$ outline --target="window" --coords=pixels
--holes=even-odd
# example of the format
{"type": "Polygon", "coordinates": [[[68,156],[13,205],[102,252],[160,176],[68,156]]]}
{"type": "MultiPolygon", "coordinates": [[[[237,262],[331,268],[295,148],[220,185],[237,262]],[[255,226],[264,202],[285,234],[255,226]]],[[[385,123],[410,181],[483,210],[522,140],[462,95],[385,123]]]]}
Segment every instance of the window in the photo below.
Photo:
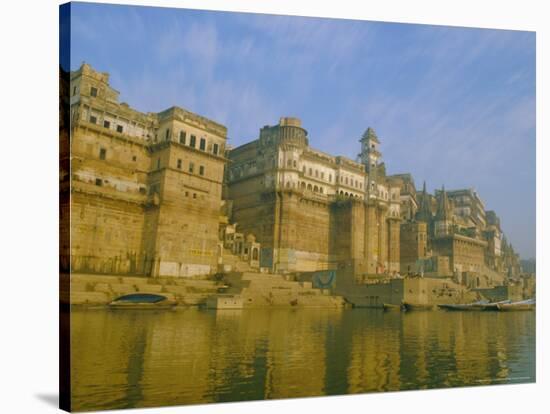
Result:
{"type": "Polygon", "coordinates": [[[201,138],[200,141],[200,150],[204,151],[206,148],[206,140],[203,138],[201,138]]]}
{"type": "Polygon", "coordinates": [[[196,199],[197,198],[197,194],[195,193],[193,193],[193,198],[196,199]]]}
{"type": "Polygon", "coordinates": [[[179,138],[180,145],[181,144],[186,144],[186,132],[184,131],[180,131],[179,138]]]}
{"type": "Polygon", "coordinates": [[[103,184],[103,180],[98,178],[96,178],[95,181],[95,185],[98,186],[102,186],[103,184]]]}
{"type": "Polygon", "coordinates": [[[167,142],[170,138],[170,129],[166,129],[165,134],[165,139],[167,142]]]}
{"type": "Polygon", "coordinates": [[[106,120],[105,119],[103,124],[104,128],[110,128],[110,122],[106,120]]]}
{"type": "Polygon", "coordinates": [[[90,94],[93,97],[97,97],[97,92],[98,92],[97,88],[93,87],[91,87],[90,94]]]}
{"type": "Polygon", "coordinates": [[[123,126],[121,125],[117,125],[116,130],[118,133],[122,133],[123,131],[123,126]]]}
{"type": "Polygon", "coordinates": [[[90,123],[96,124],[97,122],[97,117],[92,115],[91,115],[89,119],[90,123]]]}
{"type": "Polygon", "coordinates": [[[196,137],[195,135],[191,135],[190,138],[190,146],[194,148],[196,147],[196,137]]]}
{"type": "Polygon", "coordinates": [[[309,175],[312,175],[312,170],[313,169],[309,168],[309,175]]]}
{"type": "Polygon", "coordinates": [[[329,175],[329,182],[332,182],[332,175],[329,175]]]}
{"type": "Polygon", "coordinates": [[[105,160],[106,158],[106,150],[105,148],[101,148],[99,152],[99,156],[100,160],[105,160]]]}
{"type": "Polygon", "coordinates": [[[74,86],[73,89],[73,96],[77,95],[76,94],[76,86],[74,86]]]}
{"type": "Polygon", "coordinates": [[[319,174],[318,170],[315,170],[315,177],[318,177],[319,175],[319,174]]]}
{"type": "Polygon", "coordinates": [[[137,157],[135,156],[133,156],[132,159],[132,161],[136,162],[137,161],[137,157]]]}
{"type": "Polygon", "coordinates": [[[205,167],[201,165],[199,168],[199,173],[202,177],[203,175],[204,177],[205,167]]]}
{"type": "Polygon", "coordinates": [[[180,169],[182,168],[182,161],[183,160],[179,159],[177,161],[177,168],[180,169]]]}
{"type": "Polygon", "coordinates": [[[189,173],[193,173],[194,171],[194,164],[195,163],[191,162],[189,164],[189,173]]]}
{"type": "Polygon", "coordinates": [[[290,167],[292,166],[292,160],[288,159],[290,160],[287,160],[287,166],[290,167]]]}
{"type": "Polygon", "coordinates": [[[306,172],[306,168],[304,165],[302,169],[303,174],[307,173],[306,172]]]}
{"type": "Polygon", "coordinates": [[[160,169],[161,161],[159,157],[157,160],[157,169],[160,169]]]}
{"type": "Polygon", "coordinates": [[[218,154],[219,150],[219,146],[216,142],[213,146],[213,152],[216,156],[218,154]]]}

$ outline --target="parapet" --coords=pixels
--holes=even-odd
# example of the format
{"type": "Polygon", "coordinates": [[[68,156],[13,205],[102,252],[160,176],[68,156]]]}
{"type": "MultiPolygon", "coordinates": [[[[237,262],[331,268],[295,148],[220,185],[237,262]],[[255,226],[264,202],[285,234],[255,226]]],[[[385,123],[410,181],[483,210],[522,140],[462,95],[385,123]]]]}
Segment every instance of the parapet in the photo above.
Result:
{"type": "Polygon", "coordinates": [[[301,121],[299,118],[293,117],[281,117],[279,123],[280,126],[288,126],[301,127],[301,121]]]}

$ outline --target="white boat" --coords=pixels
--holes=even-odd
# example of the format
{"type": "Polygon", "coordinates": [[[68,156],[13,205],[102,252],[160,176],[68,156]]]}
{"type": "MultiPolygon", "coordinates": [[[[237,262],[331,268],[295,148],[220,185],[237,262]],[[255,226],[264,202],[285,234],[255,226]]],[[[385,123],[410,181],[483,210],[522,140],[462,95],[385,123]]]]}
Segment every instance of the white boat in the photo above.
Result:
{"type": "Polygon", "coordinates": [[[502,304],[498,304],[497,307],[499,311],[517,311],[534,310],[536,307],[536,303],[535,299],[528,299],[521,301],[515,302],[502,304]]]}

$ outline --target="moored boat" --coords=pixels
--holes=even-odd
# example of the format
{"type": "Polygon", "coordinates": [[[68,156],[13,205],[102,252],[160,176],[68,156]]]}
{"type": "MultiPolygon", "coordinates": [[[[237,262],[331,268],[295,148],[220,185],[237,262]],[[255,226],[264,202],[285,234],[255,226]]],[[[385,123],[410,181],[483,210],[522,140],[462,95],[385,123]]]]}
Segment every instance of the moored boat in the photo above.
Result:
{"type": "Polygon", "coordinates": [[[420,310],[431,310],[435,307],[434,306],[433,304],[416,304],[405,302],[402,304],[402,308],[407,311],[420,310]]]}
{"type": "Polygon", "coordinates": [[[511,300],[502,300],[504,301],[493,302],[481,305],[476,305],[476,307],[483,311],[498,311],[499,309],[499,305],[507,304],[511,303],[511,300]]]}
{"type": "Polygon", "coordinates": [[[506,300],[498,302],[490,302],[486,300],[482,300],[480,301],[467,304],[442,304],[438,305],[439,308],[452,311],[495,311],[499,310],[498,306],[500,305],[507,304],[511,302],[510,300],[506,300]]]}
{"type": "Polygon", "coordinates": [[[480,307],[490,303],[486,300],[482,300],[480,301],[479,301],[467,304],[439,304],[438,306],[439,308],[451,311],[472,311],[481,310],[481,308],[480,307]]]}
{"type": "Polygon", "coordinates": [[[157,310],[164,309],[172,309],[176,304],[174,301],[170,300],[164,295],[145,293],[137,293],[133,294],[129,294],[120,296],[109,304],[110,309],[135,309],[144,310],[153,309],[157,310]]]}
{"type": "Polygon", "coordinates": [[[394,304],[390,304],[384,303],[383,306],[384,311],[400,311],[401,309],[401,305],[394,304]]]}
{"type": "Polygon", "coordinates": [[[499,311],[523,311],[534,310],[536,307],[536,303],[535,299],[529,299],[527,300],[509,303],[498,304],[497,307],[499,311]]]}

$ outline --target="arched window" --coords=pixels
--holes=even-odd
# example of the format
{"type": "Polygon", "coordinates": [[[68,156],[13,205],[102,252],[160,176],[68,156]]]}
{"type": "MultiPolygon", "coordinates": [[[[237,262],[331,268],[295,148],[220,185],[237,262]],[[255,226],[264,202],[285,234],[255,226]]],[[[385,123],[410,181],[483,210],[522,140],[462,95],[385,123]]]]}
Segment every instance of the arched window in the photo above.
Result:
{"type": "Polygon", "coordinates": [[[302,182],[301,184],[301,188],[304,189],[306,188],[306,186],[305,182],[302,182]]]}
{"type": "Polygon", "coordinates": [[[323,194],[324,192],[323,187],[320,187],[320,193],[323,194]]]}
{"type": "Polygon", "coordinates": [[[311,191],[312,189],[312,185],[310,184],[307,185],[307,190],[311,191]]]}
{"type": "Polygon", "coordinates": [[[252,254],[252,259],[256,261],[257,259],[258,261],[258,249],[256,248],[254,248],[252,254]]]}
{"type": "Polygon", "coordinates": [[[296,160],[293,160],[293,167],[296,168],[297,167],[297,163],[296,160]]]}
{"type": "Polygon", "coordinates": [[[313,190],[314,192],[318,192],[318,187],[316,186],[314,186],[313,190]]]}

